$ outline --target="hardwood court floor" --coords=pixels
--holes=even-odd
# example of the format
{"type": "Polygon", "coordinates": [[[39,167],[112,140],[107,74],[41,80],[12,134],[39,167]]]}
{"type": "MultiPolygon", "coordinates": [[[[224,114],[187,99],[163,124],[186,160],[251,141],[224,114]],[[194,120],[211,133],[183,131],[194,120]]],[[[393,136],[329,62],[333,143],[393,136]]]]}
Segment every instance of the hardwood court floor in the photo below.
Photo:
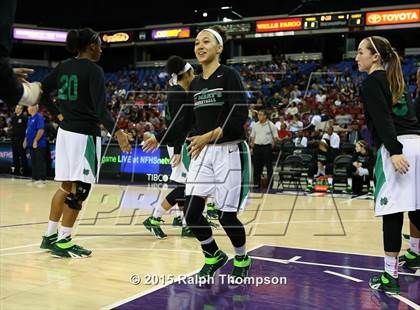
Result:
{"type": "MultiPolygon", "coordinates": [[[[180,228],[171,226],[173,215],[164,216],[167,225],[162,226],[169,238],[159,241],[144,229],[142,222],[150,213],[151,208],[168,190],[160,190],[155,187],[104,185],[96,185],[79,216],[74,236],[76,243],[93,250],[92,257],[85,259],[57,259],[39,249],[41,237],[46,230],[50,200],[59,184],[49,181],[44,189],[26,185],[28,181],[1,178],[0,186],[0,309],[72,309],[76,308],[93,309],[107,306],[134,295],[157,287],[143,284],[135,285],[130,283],[130,276],[137,274],[144,280],[146,275],[178,275],[191,273],[201,267],[203,260],[198,242],[194,239],[184,239],[180,237],[180,228]]],[[[246,225],[248,249],[252,249],[264,244],[281,246],[378,255],[382,254],[381,220],[373,216],[373,201],[346,198],[316,197],[272,194],[266,195],[252,194],[246,210],[240,217],[246,225]]],[[[222,230],[213,230],[219,246],[229,254],[233,254],[232,246],[222,230]]],[[[405,222],[405,231],[409,227],[405,222]]]]}

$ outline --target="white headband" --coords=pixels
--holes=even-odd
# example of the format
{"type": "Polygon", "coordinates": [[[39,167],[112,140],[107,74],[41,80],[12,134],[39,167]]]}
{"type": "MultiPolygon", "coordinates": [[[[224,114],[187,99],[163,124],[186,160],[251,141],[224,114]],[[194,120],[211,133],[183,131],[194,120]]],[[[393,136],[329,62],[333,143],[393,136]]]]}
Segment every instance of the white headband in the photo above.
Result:
{"type": "Polygon", "coordinates": [[[180,75],[186,72],[192,68],[191,64],[187,62],[182,70],[177,73],[172,73],[171,78],[169,81],[170,86],[178,85],[177,84],[178,79],[178,75],[180,75]]]}
{"type": "Polygon", "coordinates": [[[214,30],[209,28],[206,28],[201,31],[207,31],[213,34],[218,42],[219,44],[223,46],[223,40],[221,36],[218,32],[214,30]]]}
{"type": "Polygon", "coordinates": [[[376,53],[382,58],[382,57],[373,41],[372,37],[369,37],[369,39],[376,53]]]}

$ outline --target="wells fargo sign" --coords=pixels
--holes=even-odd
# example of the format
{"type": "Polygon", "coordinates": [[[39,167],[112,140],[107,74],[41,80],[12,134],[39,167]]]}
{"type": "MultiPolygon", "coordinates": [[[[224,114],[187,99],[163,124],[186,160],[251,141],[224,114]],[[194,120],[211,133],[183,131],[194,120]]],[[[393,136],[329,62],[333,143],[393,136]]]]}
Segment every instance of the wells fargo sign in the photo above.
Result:
{"type": "Polygon", "coordinates": [[[302,28],[302,18],[289,18],[287,19],[266,20],[258,21],[256,23],[256,32],[273,32],[280,31],[297,30],[301,30],[302,28]]]}
{"type": "Polygon", "coordinates": [[[382,11],[374,12],[368,12],[366,16],[366,25],[370,26],[381,25],[403,24],[408,23],[413,23],[420,22],[420,9],[405,9],[403,10],[382,11]]]}

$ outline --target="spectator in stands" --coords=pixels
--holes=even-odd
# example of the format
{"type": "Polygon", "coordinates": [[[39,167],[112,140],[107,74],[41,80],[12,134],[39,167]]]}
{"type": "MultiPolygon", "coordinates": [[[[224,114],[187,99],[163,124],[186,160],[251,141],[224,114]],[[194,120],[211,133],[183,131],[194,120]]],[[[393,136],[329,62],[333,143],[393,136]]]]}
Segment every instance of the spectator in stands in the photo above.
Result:
{"type": "Polygon", "coordinates": [[[286,115],[290,115],[293,116],[299,113],[296,103],[297,102],[291,102],[289,106],[286,110],[286,115]]]}
{"type": "Polygon", "coordinates": [[[308,145],[308,140],[306,136],[305,137],[305,132],[302,130],[301,130],[297,132],[297,136],[294,140],[294,143],[296,147],[301,148],[306,148],[308,145]]]}
{"type": "Polygon", "coordinates": [[[310,127],[307,129],[312,130],[318,129],[322,121],[322,117],[320,112],[319,109],[316,109],[313,114],[310,118],[310,127]]]}
{"type": "Polygon", "coordinates": [[[284,108],[288,107],[289,103],[289,102],[288,98],[284,98],[281,100],[280,107],[280,108],[284,108]]]}
{"type": "Polygon", "coordinates": [[[322,105],[326,100],[326,95],[322,89],[320,89],[319,93],[315,95],[316,102],[322,105]]]}
{"type": "Polygon", "coordinates": [[[340,139],[339,135],[335,132],[333,126],[330,126],[327,131],[321,138],[329,141],[329,145],[331,148],[335,156],[334,157],[339,154],[340,143],[340,139]]]}
{"type": "Polygon", "coordinates": [[[275,122],[275,125],[278,130],[281,130],[282,125],[284,124],[286,127],[286,128],[288,127],[288,123],[285,120],[284,116],[279,116],[278,121],[275,122]]]}
{"type": "Polygon", "coordinates": [[[338,94],[337,93],[336,98],[334,102],[334,105],[338,107],[340,107],[342,103],[340,99],[340,95],[338,94]]]}
{"type": "Polygon", "coordinates": [[[287,125],[286,123],[282,123],[280,129],[279,131],[278,129],[278,137],[280,141],[283,141],[288,139],[292,137],[292,135],[287,129],[287,125]]]}
{"type": "Polygon", "coordinates": [[[267,118],[267,110],[260,110],[258,113],[258,117],[259,121],[252,126],[250,146],[253,152],[254,172],[254,186],[257,191],[261,189],[261,176],[264,165],[267,169],[267,176],[270,187],[272,184],[273,165],[272,160],[273,149],[278,138],[277,129],[273,123],[267,118]]]}
{"type": "Polygon", "coordinates": [[[289,124],[289,130],[292,134],[303,129],[303,122],[299,120],[298,115],[294,114],[292,120],[289,124]]]}
{"type": "MultiPolygon", "coordinates": [[[[347,142],[352,144],[355,145],[357,141],[359,141],[361,135],[360,135],[359,131],[359,127],[357,124],[353,124],[350,129],[350,130],[347,135],[347,142]]],[[[364,143],[366,143],[365,141],[364,143]]]]}
{"type": "Polygon", "coordinates": [[[46,174],[46,153],[45,155],[46,147],[46,141],[45,126],[44,117],[38,112],[39,108],[38,105],[28,106],[28,111],[31,116],[28,120],[27,125],[26,136],[23,143],[23,147],[29,149],[31,158],[32,168],[32,181],[34,181],[36,185],[41,186],[39,187],[45,186],[46,174]]]}
{"type": "Polygon", "coordinates": [[[275,92],[273,97],[272,97],[267,100],[267,104],[266,104],[268,108],[276,107],[280,106],[281,102],[281,97],[279,93],[277,92],[275,92]]]}
{"type": "Polygon", "coordinates": [[[295,99],[300,98],[302,94],[298,87],[298,85],[295,85],[293,89],[290,93],[290,100],[293,101],[295,99]]]}
{"type": "Polygon", "coordinates": [[[12,131],[11,136],[12,142],[13,164],[14,165],[13,174],[18,175],[26,175],[28,172],[28,167],[26,153],[23,144],[25,137],[27,125],[27,118],[23,111],[23,106],[19,105],[16,105],[14,114],[11,119],[12,131]]]}

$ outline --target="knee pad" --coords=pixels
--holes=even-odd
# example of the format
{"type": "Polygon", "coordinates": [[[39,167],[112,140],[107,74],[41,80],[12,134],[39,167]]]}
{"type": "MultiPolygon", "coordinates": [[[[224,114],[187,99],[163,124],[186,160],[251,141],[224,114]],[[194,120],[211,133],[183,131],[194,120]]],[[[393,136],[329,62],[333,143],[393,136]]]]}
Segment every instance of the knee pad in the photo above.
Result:
{"type": "Polygon", "coordinates": [[[411,223],[413,223],[416,228],[420,231],[420,210],[415,210],[417,211],[412,211],[408,212],[408,215],[411,223]]]}
{"type": "Polygon", "coordinates": [[[185,186],[179,186],[175,188],[166,196],[166,199],[171,206],[173,206],[178,203],[179,207],[180,205],[180,201],[182,205],[184,205],[185,197],[185,186]]]}
{"type": "Polygon", "coordinates": [[[70,193],[65,199],[65,203],[71,208],[76,210],[80,210],[82,206],[82,202],[86,200],[89,194],[91,188],[91,184],[82,182],[80,181],[76,181],[76,192],[74,193],[70,193]]]}
{"type": "Polygon", "coordinates": [[[383,234],[384,250],[387,252],[399,252],[401,248],[401,235],[403,223],[403,217],[404,215],[401,211],[400,213],[390,214],[383,216],[383,234]]]}

